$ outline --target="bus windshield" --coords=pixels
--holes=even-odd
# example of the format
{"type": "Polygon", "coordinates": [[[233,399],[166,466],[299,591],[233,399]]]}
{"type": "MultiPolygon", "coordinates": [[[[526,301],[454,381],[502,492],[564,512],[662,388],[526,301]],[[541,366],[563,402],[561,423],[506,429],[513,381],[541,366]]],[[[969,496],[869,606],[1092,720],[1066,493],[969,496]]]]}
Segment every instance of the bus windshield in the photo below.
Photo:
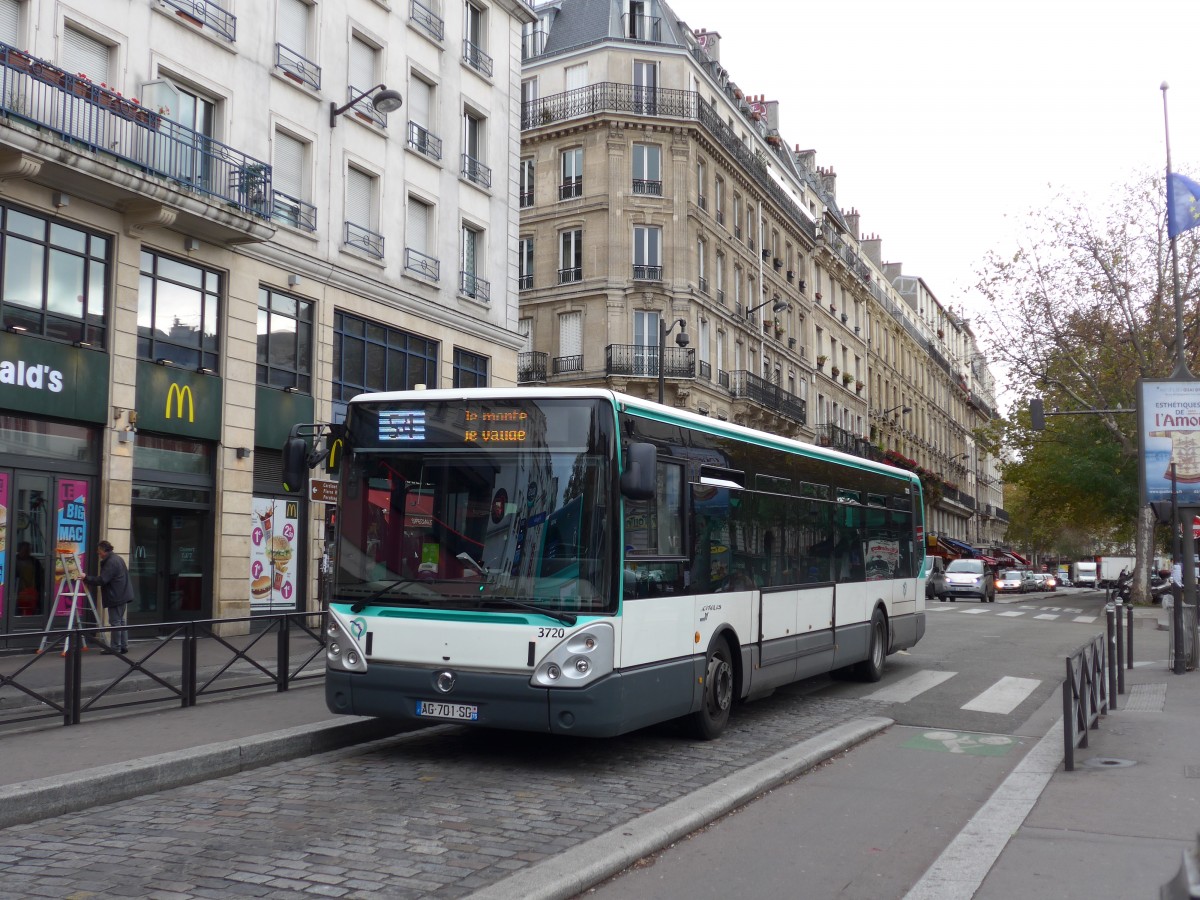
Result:
{"type": "Polygon", "coordinates": [[[520,609],[525,604],[556,614],[602,614],[616,611],[607,510],[610,481],[608,455],[590,424],[593,415],[560,414],[568,430],[572,419],[579,429],[556,437],[556,430],[544,427],[548,411],[526,400],[525,437],[496,440],[464,440],[460,423],[474,421],[462,403],[422,408],[423,438],[392,441],[383,429],[395,425],[395,409],[353,410],[348,426],[349,449],[343,465],[336,600],[366,605],[495,610],[520,609]]]}

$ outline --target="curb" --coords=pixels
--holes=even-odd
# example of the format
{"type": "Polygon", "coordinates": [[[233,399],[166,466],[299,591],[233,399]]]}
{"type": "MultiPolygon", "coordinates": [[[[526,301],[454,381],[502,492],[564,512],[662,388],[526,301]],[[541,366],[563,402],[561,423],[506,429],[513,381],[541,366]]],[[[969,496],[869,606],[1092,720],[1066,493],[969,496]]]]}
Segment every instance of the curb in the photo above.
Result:
{"type": "Polygon", "coordinates": [[[891,718],[871,717],[840,725],[738,772],[735,779],[721,780],[581,844],[470,894],[468,900],[568,900],[644,858],[753,800],[759,795],[806,772],[834,756],[862,742],[894,724],[891,718]]]}
{"type": "Polygon", "coordinates": [[[396,724],[366,717],[348,722],[333,722],[293,727],[248,738],[227,741],[83,770],[72,774],[28,781],[0,787],[0,828],[6,828],[92,807],[229,775],[280,762],[392,736],[404,730],[396,724]]]}

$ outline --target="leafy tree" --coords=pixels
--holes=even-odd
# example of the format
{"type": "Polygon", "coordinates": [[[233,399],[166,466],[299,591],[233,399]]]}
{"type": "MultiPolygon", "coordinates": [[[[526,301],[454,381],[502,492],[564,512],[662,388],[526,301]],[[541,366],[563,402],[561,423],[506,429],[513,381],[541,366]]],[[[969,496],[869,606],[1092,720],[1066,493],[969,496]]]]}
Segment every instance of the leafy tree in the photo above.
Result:
{"type": "MultiPolygon", "coordinates": [[[[1019,401],[1015,417],[996,423],[984,440],[1005,458],[1004,479],[1020,506],[1013,510],[1016,535],[1026,534],[1035,547],[1045,541],[1062,547],[1071,531],[1086,530],[1098,541],[1135,542],[1140,566],[1135,596],[1146,596],[1154,517],[1138,505],[1138,440],[1135,407],[1137,378],[1167,378],[1174,368],[1175,312],[1170,246],[1165,225],[1165,184],[1162,174],[1142,176],[1120,189],[1102,216],[1086,200],[1059,196],[1048,208],[1031,213],[1017,251],[1010,256],[988,255],[978,285],[988,310],[983,317],[991,355],[1007,373],[1009,390],[1019,401]],[[1043,434],[1031,430],[1025,401],[1036,395],[1044,397],[1046,410],[1094,411],[1092,415],[1049,416],[1043,434]]],[[[1200,286],[1200,247],[1195,229],[1177,239],[1186,359],[1195,372],[1200,342],[1196,301],[1200,286]]]]}

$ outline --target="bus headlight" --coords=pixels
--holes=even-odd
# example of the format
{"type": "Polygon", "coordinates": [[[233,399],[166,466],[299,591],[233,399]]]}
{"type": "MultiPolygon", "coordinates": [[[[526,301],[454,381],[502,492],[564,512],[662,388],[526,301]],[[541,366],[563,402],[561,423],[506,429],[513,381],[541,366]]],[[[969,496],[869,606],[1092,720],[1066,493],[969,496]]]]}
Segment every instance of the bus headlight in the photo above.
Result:
{"type": "Polygon", "coordinates": [[[351,623],[334,609],[330,608],[328,612],[328,620],[326,628],[326,652],[327,668],[333,670],[360,673],[367,672],[367,666],[362,649],[353,634],[351,623]]]}
{"type": "Polygon", "coordinates": [[[585,686],[612,672],[614,665],[615,631],[610,623],[598,622],[589,625],[565,638],[544,657],[535,670],[530,684],[542,687],[576,688],[585,686]]]}

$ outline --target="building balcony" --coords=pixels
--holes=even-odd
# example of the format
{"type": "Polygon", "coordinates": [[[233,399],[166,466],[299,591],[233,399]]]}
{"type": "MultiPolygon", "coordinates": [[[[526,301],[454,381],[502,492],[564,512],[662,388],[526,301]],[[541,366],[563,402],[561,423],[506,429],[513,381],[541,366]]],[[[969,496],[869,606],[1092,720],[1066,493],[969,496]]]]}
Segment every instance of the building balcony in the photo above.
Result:
{"type": "Polygon", "coordinates": [[[806,424],[806,401],[786,390],[746,370],[738,370],[730,373],[730,390],[733,397],[750,401],[770,411],[783,416],[801,425],[806,424]]]}
{"type": "Polygon", "coordinates": [[[277,190],[273,192],[272,220],[308,232],[315,232],[317,224],[316,217],[317,210],[315,206],[303,200],[287,195],[277,190]]]}
{"type": "Polygon", "coordinates": [[[841,451],[848,454],[861,455],[860,439],[851,432],[833,424],[823,424],[815,426],[817,445],[841,451]]]}
{"type": "Polygon", "coordinates": [[[463,62],[476,72],[488,78],[492,77],[493,69],[493,59],[483,49],[470,41],[463,40],[463,62]]]}
{"type": "Polygon", "coordinates": [[[582,196],[583,190],[582,178],[578,178],[563,183],[559,185],[558,196],[560,200],[574,199],[582,196]]]}
{"type": "Polygon", "coordinates": [[[439,161],[442,157],[442,141],[422,126],[409,120],[407,132],[407,147],[434,161],[439,161]]]}
{"type": "Polygon", "coordinates": [[[533,278],[532,274],[523,274],[518,276],[518,289],[521,291],[529,290],[533,288],[533,278]]]}
{"type": "Polygon", "coordinates": [[[662,265],[643,265],[635,264],[633,267],[632,278],[636,281],[661,281],[663,269],[662,265]]]}
{"type": "Polygon", "coordinates": [[[567,284],[582,281],[582,271],[581,267],[569,267],[558,270],[558,284],[567,284]]]}
{"type": "Polygon", "coordinates": [[[211,0],[163,0],[167,5],[175,10],[178,17],[200,28],[207,28],[228,41],[232,42],[236,41],[236,17],[232,14],[211,0]]]}
{"type": "Polygon", "coordinates": [[[661,18],[643,15],[627,14],[622,15],[622,35],[633,40],[651,42],[661,42],[661,18]]]}
{"type": "Polygon", "coordinates": [[[547,353],[539,351],[526,351],[518,354],[517,379],[518,384],[545,383],[547,379],[547,353]]]}
{"type": "Polygon", "coordinates": [[[369,95],[370,91],[350,84],[347,88],[347,102],[354,101],[350,109],[363,123],[383,129],[387,128],[387,114],[382,112],[375,108],[369,95]]]}
{"type": "Polygon", "coordinates": [[[662,197],[663,186],[661,180],[655,180],[639,179],[635,178],[632,182],[632,192],[634,195],[662,197]]]}
{"type": "Polygon", "coordinates": [[[490,282],[471,272],[460,272],[459,287],[459,294],[485,303],[490,302],[490,282]]]}
{"type": "Polygon", "coordinates": [[[519,192],[519,208],[523,209],[534,207],[534,192],[531,188],[530,190],[519,192]]]}
{"type": "Polygon", "coordinates": [[[343,241],[346,246],[353,248],[376,259],[384,259],[384,244],[385,240],[382,235],[354,222],[346,221],[344,225],[344,232],[343,241]]]}
{"type": "Polygon", "coordinates": [[[522,38],[522,62],[539,56],[544,52],[547,36],[547,32],[539,29],[523,35],[522,38]]]}
{"type": "Polygon", "coordinates": [[[583,371],[583,358],[582,354],[577,354],[557,357],[552,359],[552,374],[557,375],[579,373],[583,371]]]}
{"type": "Polygon", "coordinates": [[[273,213],[272,166],[168,118],[165,114],[9,46],[0,43],[0,115],[8,126],[0,131],[0,152],[7,178],[22,178],[123,211],[130,230],[168,226],[214,242],[266,241],[276,232],[269,222],[273,213]]]}
{"type": "Polygon", "coordinates": [[[300,54],[277,42],[276,47],[276,66],[288,77],[300,84],[316,90],[320,90],[321,80],[321,67],[300,54]]]}
{"type": "Polygon", "coordinates": [[[411,248],[405,248],[404,266],[406,273],[434,282],[438,281],[440,277],[440,263],[438,259],[411,248]]]}
{"type": "MultiPolygon", "coordinates": [[[[659,374],[659,348],[641,345],[613,344],[606,347],[606,375],[612,376],[651,377],[657,378],[659,374]]],[[[696,371],[695,349],[691,348],[667,347],[664,351],[662,371],[664,377],[677,378],[694,378],[696,371]]]]}
{"type": "Polygon", "coordinates": [[[444,35],[444,21],[426,6],[417,0],[411,0],[410,11],[410,21],[435,41],[442,42],[444,35]]]}
{"type": "Polygon", "coordinates": [[[461,174],[469,181],[484,188],[490,188],[492,183],[492,169],[480,161],[467,154],[462,154],[461,174]]]}

